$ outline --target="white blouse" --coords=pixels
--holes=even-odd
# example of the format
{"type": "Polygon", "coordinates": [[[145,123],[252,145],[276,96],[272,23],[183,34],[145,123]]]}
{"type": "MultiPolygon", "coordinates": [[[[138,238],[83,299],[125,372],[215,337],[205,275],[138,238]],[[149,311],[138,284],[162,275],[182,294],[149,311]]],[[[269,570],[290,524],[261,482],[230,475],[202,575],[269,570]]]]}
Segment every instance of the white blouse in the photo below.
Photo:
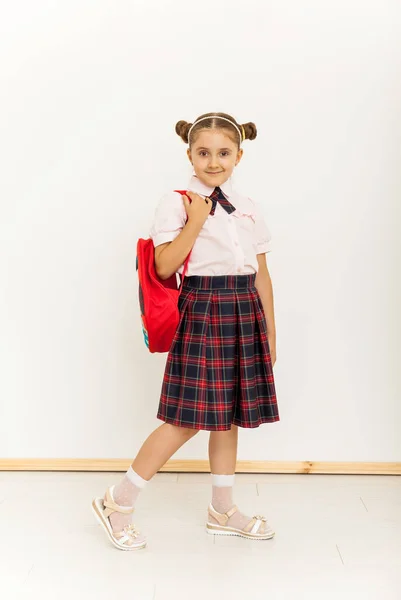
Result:
{"type": "MultiPolygon", "coordinates": [[[[258,205],[254,200],[239,194],[232,187],[231,178],[219,187],[236,209],[230,216],[217,201],[215,214],[208,216],[194,244],[188,265],[187,276],[198,275],[229,275],[257,273],[258,267],[257,254],[271,252],[271,235],[258,205]]],[[[150,234],[155,247],[162,244],[173,241],[180,233],[186,222],[187,216],[183,200],[179,193],[173,191],[164,195],[157,206],[150,234]]],[[[214,188],[205,185],[193,174],[186,189],[198,194],[202,197],[210,196],[214,188]]],[[[176,272],[182,273],[183,265],[176,272]]]]}

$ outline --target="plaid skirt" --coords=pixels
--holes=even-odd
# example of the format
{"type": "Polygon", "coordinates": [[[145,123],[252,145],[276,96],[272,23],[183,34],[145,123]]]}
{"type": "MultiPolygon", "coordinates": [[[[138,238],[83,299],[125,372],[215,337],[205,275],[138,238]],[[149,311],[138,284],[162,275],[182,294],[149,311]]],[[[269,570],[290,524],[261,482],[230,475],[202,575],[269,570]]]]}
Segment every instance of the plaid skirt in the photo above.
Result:
{"type": "Polygon", "coordinates": [[[185,278],[179,301],[180,320],[167,359],[157,415],[158,419],[177,426],[212,431],[229,430],[232,424],[246,428],[254,428],[263,423],[279,421],[278,409],[264,312],[260,296],[255,286],[256,274],[246,275],[208,276],[191,276],[185,278]]]}

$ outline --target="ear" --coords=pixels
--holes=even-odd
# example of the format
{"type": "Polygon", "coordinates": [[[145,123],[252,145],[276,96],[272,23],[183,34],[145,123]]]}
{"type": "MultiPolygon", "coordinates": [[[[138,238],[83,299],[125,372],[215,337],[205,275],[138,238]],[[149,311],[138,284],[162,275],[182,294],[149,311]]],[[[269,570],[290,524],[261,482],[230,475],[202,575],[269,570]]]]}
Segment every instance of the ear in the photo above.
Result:
{"type": "Polygon", "coordinates": [[[235,165],[236,166],[238,165],[243,155],[243,150],[242,148],[238,150],[237,157],[235,165]]]}
{"type": "Polygon", "coordinates": [[[192,165],[192,162],[191,151],[189,147],[187,150],[187,155],[192,165]]]}

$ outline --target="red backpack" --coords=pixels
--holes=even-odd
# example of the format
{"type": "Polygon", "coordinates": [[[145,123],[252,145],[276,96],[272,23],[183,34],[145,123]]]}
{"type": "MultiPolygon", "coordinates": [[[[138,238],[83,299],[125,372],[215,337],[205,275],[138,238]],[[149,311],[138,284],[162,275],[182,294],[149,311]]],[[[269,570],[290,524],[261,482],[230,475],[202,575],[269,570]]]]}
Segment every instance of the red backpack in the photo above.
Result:
{"type": "MultiPolygon", "coordinates": [[[[139,287],[139,302],[142,326],[145,343],[151,353],[159,353],[168,352],[175,334],[180,318],[178,306],[178,301],[182,288],[183,281],[186,274],[191,251],[186,258],[179,288],[177,288],[177,280],[175,272],[169,279],[163,280],[157,275],[155,267],[155,256],[153,240],[149,238],[145,240],[141,238],[137,243],[136,269],[138,273],[139,287]]],[[[174,190],[185,196],[187,191],[174,190]]]]}

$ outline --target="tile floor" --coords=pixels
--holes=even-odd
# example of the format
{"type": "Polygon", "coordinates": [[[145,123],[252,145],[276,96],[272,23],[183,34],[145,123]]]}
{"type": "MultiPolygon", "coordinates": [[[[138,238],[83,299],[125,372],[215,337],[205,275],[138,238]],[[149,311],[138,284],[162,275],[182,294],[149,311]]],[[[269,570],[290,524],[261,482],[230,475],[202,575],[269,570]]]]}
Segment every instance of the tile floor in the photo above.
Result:
{"type": "Polygon", "coordinates": [[[90,511],[92,497],[103,494],[106,487],[118,481],[124,473],[40,472],[0,472],[0,598],[7,600],[65,600],[110,600],[114,598],[141,600],[236,600],[240,599],[293,600],[401,600],[401,477],[392,476],[237,474],[234,499],[242,511],[249,515],[264,514],[277,534],[269,541],[253,541],[235,537],[219,537],[206,534],[204,527],[210,492],[210,474],[159,473],[150,483],[138,499],[134,521],[148,536],[148,548],[135,552],[121,552],[112,546],[90,511]]]}

